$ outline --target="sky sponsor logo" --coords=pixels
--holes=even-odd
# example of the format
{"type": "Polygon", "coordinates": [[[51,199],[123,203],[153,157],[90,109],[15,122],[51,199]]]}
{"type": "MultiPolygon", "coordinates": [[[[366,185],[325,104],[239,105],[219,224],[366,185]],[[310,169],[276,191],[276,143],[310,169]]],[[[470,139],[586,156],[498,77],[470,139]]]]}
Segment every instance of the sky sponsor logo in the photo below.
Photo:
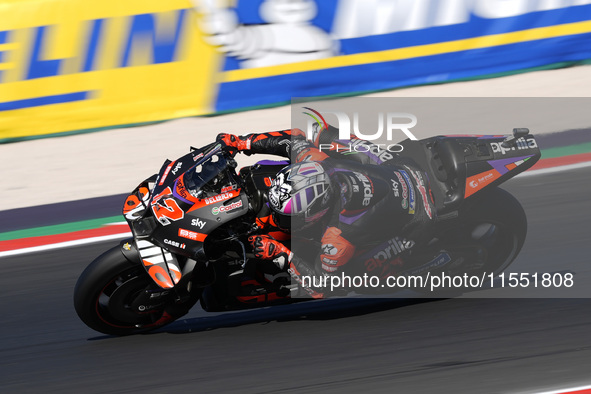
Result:
{"type": "Polygon", "coordinates": [[[207,222],[198,218],[195,218],[191,220],[191,225],[195,226],[196,227],[200,227],[198,228],[203,229],[207,222]]]}
{"type": "Polygon", "coordinates": [[[172,174],[176,176],[177,172],[182,166],[182,162],[177,162],[177,163],[174,168],[171,172],[172,172],[172,174]]]}

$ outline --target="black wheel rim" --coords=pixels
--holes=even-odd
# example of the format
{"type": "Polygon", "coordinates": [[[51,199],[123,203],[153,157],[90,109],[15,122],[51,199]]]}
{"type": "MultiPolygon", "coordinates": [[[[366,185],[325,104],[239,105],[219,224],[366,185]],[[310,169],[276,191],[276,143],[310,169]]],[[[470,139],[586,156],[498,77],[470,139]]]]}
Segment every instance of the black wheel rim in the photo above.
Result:
{"type": "Polygon", "coordinates": [[[146,312],[142,312],[135,310],[131,307],[132,302],[152,283],[142,267],[134,267],[119,274],[110,280],[99,293],[96,298],[95,306],[97,315],[103,322],[113,327],[122,328],[140,328],[149,326],[158,321],[163,313],[163,309],[153,309],[146,312]]]}
{"type": "Polygon", "coordinates": [[[507,225],[490,221],[467,223],[459,227],[449,230],[448,235],[442,242],[454,255],[463,257],[468,260],[466,266],[467,270],[497,274],[503,271],[514,259],[518,253],[519,249],[519,240],[516,234],[507,225]],[[471,265],[474,267],[470,270],[471,265]]]}

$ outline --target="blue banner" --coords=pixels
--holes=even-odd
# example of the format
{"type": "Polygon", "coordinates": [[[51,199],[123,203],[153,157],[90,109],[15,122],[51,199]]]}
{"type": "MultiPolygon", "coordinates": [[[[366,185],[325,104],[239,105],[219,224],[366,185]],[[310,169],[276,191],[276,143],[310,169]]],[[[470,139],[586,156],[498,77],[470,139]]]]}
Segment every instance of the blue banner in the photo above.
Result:
{"type": "Polygon", "coordinates": [[[591,0],[405,0],[391,1],[369,0],[303,0],[299,1],[263,0],[239,1],[231,7],[212,6],[213,2],[201,0],[209,6],[200,8],[202,32],[206,40],[217,47],[224,57],[215,109],[219,111],[229,111],[288,102],[292,97],[321,96],[358,93],[507,73],[564,62],[575,62],[591,58],[591,0]]]}

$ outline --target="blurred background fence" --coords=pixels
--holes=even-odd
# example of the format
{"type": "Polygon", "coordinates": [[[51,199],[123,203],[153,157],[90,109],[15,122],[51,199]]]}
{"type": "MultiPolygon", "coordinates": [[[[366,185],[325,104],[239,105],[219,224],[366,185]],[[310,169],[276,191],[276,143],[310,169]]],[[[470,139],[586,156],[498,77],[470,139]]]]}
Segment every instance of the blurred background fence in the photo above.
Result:
{"type": "Polygon", "coordinates": [[[0,0],[0,142],[4,142],[186,117],[236,111],[283,104],[296,97],[351,95],[408,86],[497,76],[536,69],[566,66],[591,60],[591,0],[244,0],[240,1],[208,0],[104,0],[100,1],[66,0],[0,0]]]}

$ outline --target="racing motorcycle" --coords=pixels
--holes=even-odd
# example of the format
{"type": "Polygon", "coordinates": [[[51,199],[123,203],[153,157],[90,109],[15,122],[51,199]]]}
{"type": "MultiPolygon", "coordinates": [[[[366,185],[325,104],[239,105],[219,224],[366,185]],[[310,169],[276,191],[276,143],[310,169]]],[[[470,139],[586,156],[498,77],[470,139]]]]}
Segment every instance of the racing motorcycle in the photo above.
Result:
{"type": "MultiPolygon", "coordinates": [[[[166,160],[159,172],[140,183],[124,202],[123,213],[133,235],[94,260],[79,277],[74,292],[75,310],[82,321],[92,329],[109,335],[126,335],[144,332],[164,326],[184,315],[199,301],[205,311],[224,311],[294,302],[298,284],[290,284],[288,274],[279,270],[272,262],[255,259],[247,238],[261,230],[254,224],[256,215],[266,202],[266,195],[275,175],[290,162],[262,161],[236,172],[235,152],[228,151],[222,143],[215,142],[200,148],[192,148],[190,153],[174,161],[166,160]]],[[[499,273],[513,261],[521,249],[526,237],[527,221],[523,208],[515,198],[497,186],[533,166],[542,157],[536,141],[527,129],[513,129],[513,135],[438,136],[418,141],[403,140],[400,156],[411,158],[423,169],[429,181],[438,216],[432,241],[420,252],[424,259],[404,273],[422,275],[440,270],[499,273]]],[[[367,249],[392,248],[405,249],[398,239],[391,237],[382,244],[369,245],[367,249]]],[[[384,274],[383,270],[375,271],[376,265],[367,264],[359,266],[371,275],[384,274]]],[[[380,267],[388,266],[389,261],[382,261],[380,267]]]]}

